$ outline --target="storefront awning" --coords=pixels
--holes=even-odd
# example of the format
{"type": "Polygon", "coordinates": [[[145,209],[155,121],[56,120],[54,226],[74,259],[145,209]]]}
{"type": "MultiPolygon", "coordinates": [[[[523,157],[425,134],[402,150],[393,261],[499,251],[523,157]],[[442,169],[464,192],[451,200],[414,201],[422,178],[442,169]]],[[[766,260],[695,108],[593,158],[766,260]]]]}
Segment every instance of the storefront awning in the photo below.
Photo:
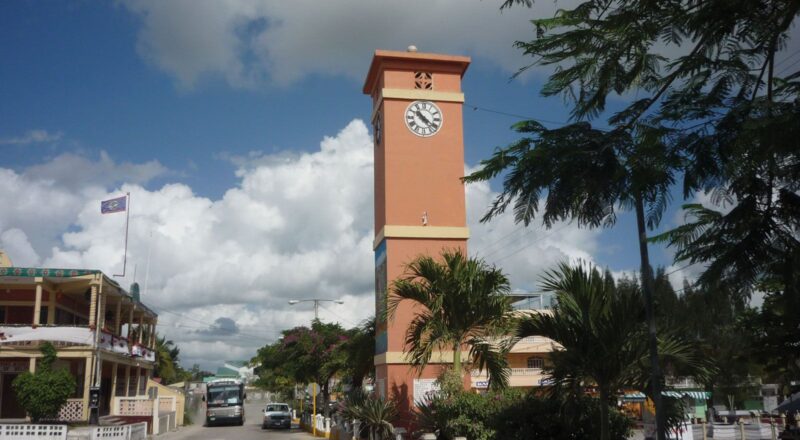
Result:
{"type": "MultiPolygon", "coordinates": [[[[689,397],[696,400],[709,400],[712,393],[704,391],[663,391],[662,396],[677,398],[689,397]]],[[[646,401],[646,394],[639,392],[630,392],[622,395],[622,401],[632,402],[646,401]]]]}

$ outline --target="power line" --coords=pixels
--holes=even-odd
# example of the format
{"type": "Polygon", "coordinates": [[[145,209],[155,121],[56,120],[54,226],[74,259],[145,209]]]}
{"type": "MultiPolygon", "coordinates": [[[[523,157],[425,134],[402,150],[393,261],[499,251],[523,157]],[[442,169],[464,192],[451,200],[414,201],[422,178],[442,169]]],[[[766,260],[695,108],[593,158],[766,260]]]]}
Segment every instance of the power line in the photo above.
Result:
{"type": "Polygon", "coordinates": [[[336,317],[340,319],[346,323],[354,327],[357,327],[357,324],[354,324],[353,322],[348,319],[346,319],[331,310],[324,306],[320,304],[320,306],[322,309],[327,311],[336,317]]]}
{"type": "Polygon", "coordinates": [[[549,237],[550,234],[554,234],[570,226],[570,223],[566,223],[560,228],[556,230],[551,231],[547,231],[548,233],[530,242],[521,248],[505,256],[495,260],[497,262],[504,260],[513,256],[526,249],[532,245],[544,239],[549,237]]]}
{"type": "Polygon", "coordinates": [[[487,253],[483,255],[484,260],[485,259],[503,249],[503,247],[498,245],[505,240],[525,228],[524,224],[518,227],[507,234],[491,243],[485,248],[482,250],[487,253]],[[486,252],[490,249],[496,247],[495,249],[490,252],[486,252]]]}

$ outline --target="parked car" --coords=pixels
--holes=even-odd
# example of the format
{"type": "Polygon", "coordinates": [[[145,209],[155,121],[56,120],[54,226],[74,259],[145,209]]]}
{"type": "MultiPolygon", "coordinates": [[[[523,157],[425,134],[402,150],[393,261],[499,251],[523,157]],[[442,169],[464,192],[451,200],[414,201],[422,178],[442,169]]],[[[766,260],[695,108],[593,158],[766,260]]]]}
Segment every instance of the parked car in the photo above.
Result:
{"type": "Polygon", "coordinates": [[[292,417],[288,404],[282,403],[268,403],[265,408],[263,421],[262,425],[262,429],[275,428],[273,427],[291,429],[292,417]]]}

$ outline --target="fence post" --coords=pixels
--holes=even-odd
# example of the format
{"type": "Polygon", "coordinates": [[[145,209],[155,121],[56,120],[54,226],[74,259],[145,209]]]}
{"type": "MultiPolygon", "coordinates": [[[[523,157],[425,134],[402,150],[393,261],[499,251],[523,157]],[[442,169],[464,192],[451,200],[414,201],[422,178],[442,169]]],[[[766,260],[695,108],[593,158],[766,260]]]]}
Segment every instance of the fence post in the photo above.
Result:
{"type": "Polygon", "coordinates": [[[153,435],[157,437],[160,427],[158,398],[150,400],[152,403],[152,421],[153,435]]]}
{"type": "Polygon", "coordinates": [[[776,428],[774,419],[771,415],[769,421],[770,419],[771,435],[771,440],[777,440],[776,428]]]}

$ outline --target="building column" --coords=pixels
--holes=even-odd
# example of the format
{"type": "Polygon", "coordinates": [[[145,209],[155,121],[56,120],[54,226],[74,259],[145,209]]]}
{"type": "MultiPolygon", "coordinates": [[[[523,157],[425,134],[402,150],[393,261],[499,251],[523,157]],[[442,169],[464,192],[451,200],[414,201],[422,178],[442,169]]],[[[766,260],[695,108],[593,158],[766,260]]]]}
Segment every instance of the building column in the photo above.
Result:
{"type": "Polygon", "coordinates": [[[120,334],[121,328],[121,312],[122,300],[121,297],[117,303],[115,313],[115,329],[114,333],[118,335],[120,334]]]}
{"type": "Polygon", "coordinates": [[[102,331],[105,325],[105,319],[106,305],[107,299],[105,294],[101,292],[98,296],[97,301],[98,299],[98,328],[102,331]]]}
{"type": "Polygon", "coordinates": [[[141,379],[141,367],[137,367],[136,372],[136,387],[135,389],[134,396],[138,396],[139,392],[140,385],[141,379]]]}
{"type": "Polygon", "coordinates": [[[150,346],[151,348],[155,348],[156,342],[156,323],[154,319],[150,324],[151,331],[150,346]]]}
{"type": "Polygon", "coordinates": [[[83,389],[83,415],[82,417],[85,422],[89,419],[89,389],[91,385],[91,374],[93,366],[92,363],[92,356],[88,356],[86,359],[85,367],[83,389]]]}
{"type": "Polygon", "coordinates": [[[42,298],[42,288],[43,278],[37,277],[35,280],[36,287],[35,288],[35,300],[33,320],[33,327],[37,327],[40,323],[41,306],[42,298]]]}
{"type": "Polygon", "coordinates": [[[145,330],[144,321],[145,316],[144,312],[140,315],[139,326],[138,342],[140,345],[144,345],[144,328],[145,330]]]}
{"type": "Polygon", "coordinates": [[[127,338],[130,344],[134,343],[131,339],[132,333],[132,329],[134,321],[134,315],[135,305],[132,304],[130,309],[129,310],[128,320],[127,325],[128,325],[127,332],[127,338]]]}
{"type": "Polygon", "coordinates": [[[129,393],[130,387],[130,382],[131,378],[130,375],[131,371],[131,367],[130,365],[126,365],[125,382],[126,385],[125,390],[125,396],[129,398],[130,391],[129,393]]]}
{"type": "Polygon", "coordinates": [[[48,295],[49,299],[48,303],[48,307],[47,324],[49,325],[53,325],[57,322],[55,322],[57,306],[57,297],[56,299],[57,294],[55,290],[48,290],[48,295]]]}
{"type": "Polygon", "coordinates": [[[97,309],[98,293],[98,288],[97,284],[92,284],[91,287],[90,310],[89,313],[89,328],[96,326],[97,309]]]}
{"type": "Polygon", "coordinates": [[[110,413],[113,414],[114,412],[114,400],[116,396],[118,367],[120,365],[116,362],[112,364],[112,379],[111,384],[110,401],[111,409],[110,413]]]}

